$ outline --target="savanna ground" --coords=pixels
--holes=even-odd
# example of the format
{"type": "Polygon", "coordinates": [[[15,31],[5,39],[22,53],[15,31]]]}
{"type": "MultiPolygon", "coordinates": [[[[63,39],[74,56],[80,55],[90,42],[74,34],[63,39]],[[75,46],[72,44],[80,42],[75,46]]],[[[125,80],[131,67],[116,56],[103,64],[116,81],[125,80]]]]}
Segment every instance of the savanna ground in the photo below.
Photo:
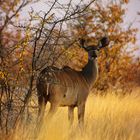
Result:
{"type": "MultiPolygon", "coordinates": [[[[127,95],[123,96],[117,95],[110,91],[106,96],[102,96],[94,95],[91,93],[87,101],[86,107],[85,124],[84,128],[82,130],[78,128],[77,122],[78,124],[77,117],[77,109],[75,109],[75,119],[74,124],[71,128],[69,125],[67,117],[67,107],[59,108],[57,112],[51,121],[46,121],[47,112],[49,107],[49,103],[47,106],[46,111],[46,116],[45,116],[43,125],[39,133],[35,131],[34,126],[33,124],[29,125],[27,124],[24,128],[20,123],[14,133],[12,133],[12,135],[7,137],[6,139],[15,140],[32,140],[36,139],[34,135],[38,134],[37,135],[37,140],[92,140],[139,140],[140,138],[140,96],[139,89],[134,91],[133,91],[131,95],[127,95]]],[[[3,140],[4,136],[1,136],[0,140],[3,140]]]]}

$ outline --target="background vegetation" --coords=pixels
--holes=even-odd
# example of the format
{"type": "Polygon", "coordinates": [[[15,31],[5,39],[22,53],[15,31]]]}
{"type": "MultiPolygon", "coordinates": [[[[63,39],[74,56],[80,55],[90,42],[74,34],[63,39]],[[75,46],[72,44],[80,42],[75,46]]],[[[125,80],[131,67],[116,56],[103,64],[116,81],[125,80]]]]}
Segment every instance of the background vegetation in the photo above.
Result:
{"type": "MultiPolygon", "coordinates": [[[[103,125],[99,130],[99,123],[93,130],[97,135],[95,135],[95,139],[100,139],[105,136],[98,137],[99,134],[107,128],[106,137],[110,138],[117,139],[124,134],[124,139],[136,139],[138,133],[134,134],[138,126],[134,126],[131,130],[135,131],[131,134],[129,130],[121,130],[124,128],[121,124],[128,125],[125,119],[131,111],[130,119],[131,121],[131,116],[139,116],[139,110],[137,110],[138,104],[135,104],[132,95],[132,101],[128,94],[129,94],[140,85],[140,60],[134,57],[135,52],[137,49],[135,46],[137,29],[132,27],[133,22],[129,24],[127,28],[123,28],[123,21],[126,11],[124,6],[130,2],[127,0],[119,0],[106,2],[93,0],[88,2],[81,1],[79,0],[76,5],[72,0],[70,0],[63,4],[56,0],[52,1],[46,1],[47,10],[37,12],[32,9],[29,13],[29,16],[25,24],[22,20],[22,11],[25,7],[35,3],[37,4],[40,0],[10,0],[12,1],[4,0],[0,0],[0,133],[10,135],[12,131],[18,124],[21,120],[25,120],[25,122],[32,122],[38,108],[36,101],[36,89],[35,84],[38,73],[44,68],[49,65],[62,68],[66,65],[78,71],[80,71],[86,64],[88,59],[87,54],[83,49],[79,47],[79,39],[82,38],[86,40],[86,45],[97,45],[100,39],[104,36],[108,36],[110,40],[110,44],[107,49],[101,51],[98,57],[99,69],[99,77],[93,88],[93,93],[103,95],[110,93],[122,95],[127,94],[128,100],[122,99],[128,108],[121,121],[119,118],[122,112],[121,105],[123,104],[119,98],[115,99],[114,96],[109,98],[115,102],[109,102],[108,96],[105,99],[105,106],[111,104],[111,106],[118,104],[118,109],[115,113],[120,115],[111,117],[112,124],[116,121],[119,126],[113,126],[113,128],[107,125],[108,121],[106,115],[111,116],[111,110],[106,110],[104,115],[97,114],[97,124],[100,116],[103,121],[103,125]],[[133,108],[129,107],[128,103],[132,103],[133,108]],[[59,16],[55,14],[59,12],[59,16]],[[120,127],[121,131],[117,131],[120,127]]],[[[88,137],[93,137],[92,128],[94,125],[92,127],[85,130],[90,132],[85,135],[84,139],[88,139],[88,137]]],[[[89,123],[92,118],[87,118],[87,126],[89,123]]],[[[88,101],[91,106],[86,107],[91,109],[92,101],[88,101]]],[[[96,97],[97,98],[97,102],[104,99],[96,97]]],[[[96,112],[89,111],[93,113],[96,117],[96,112]]],[[[56,130],[54,128],[49,130],[51,131],[56,130]]],[[[101,110],[105,108],[102,105],[101,110]]],[[[78,139],[80,136],[78,132],[78,139]]]]}

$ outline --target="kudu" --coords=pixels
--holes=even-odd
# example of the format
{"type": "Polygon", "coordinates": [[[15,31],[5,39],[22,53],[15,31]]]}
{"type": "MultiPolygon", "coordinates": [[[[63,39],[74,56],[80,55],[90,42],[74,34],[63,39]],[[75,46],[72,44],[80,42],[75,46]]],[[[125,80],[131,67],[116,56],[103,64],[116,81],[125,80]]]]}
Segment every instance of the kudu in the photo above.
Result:
{"type": "Polygon", "coordinates": [[[68,118],[72,124],[74,117],[74,107],[78,107],[78,119],[80,124],[83,124],[84,120],[85,104],[91,87],[95,81],[97,77],[98,72],[97,59],[96,61],[97,56],[97,52],[102,48],[108,45],[109,41],[107,37],[103,37],[100,41],[98,46],[91,46],[85,47],[84,44],[84,40],[81,40],[80,45],[81,43],[81,47],[85,49],[88,53],[88,62],[84,68],[80,71],[76,71],[72,69],[69,67],[65,67],[61,69],[59,69],[55,67],[49,66],[42,70],[38,77],[37,82],[38,101],[39,107],[39,114],[43,114],[40,112],[44,112],[47,101],[49,101],[51,105],[48,116],[50,114],[54,114],[59,106],[68,106],[68,118]]]}

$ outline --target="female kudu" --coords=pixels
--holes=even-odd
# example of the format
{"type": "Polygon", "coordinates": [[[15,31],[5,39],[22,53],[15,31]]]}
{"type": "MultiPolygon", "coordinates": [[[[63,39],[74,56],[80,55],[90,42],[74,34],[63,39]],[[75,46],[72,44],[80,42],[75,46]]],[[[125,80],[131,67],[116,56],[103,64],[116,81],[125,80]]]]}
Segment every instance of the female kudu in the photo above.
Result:
{"type": "Polygon", "coordinates": [[[86,66],[81,70],[83,71],[76,71],[68,67],[64,67],[63,69],[59,69],[55,67],[50,66],[41,71],[37,80],[38,104],[39,102],[39,113],[41,113],[42,114],[45,110],[45,106],[48,100],[51,104],[49,114],[53,114],[57,109],[57,107],[62,106],[68,106],[68,118],[72,124],[74,117],[74,107],[78,107],[78,120],[81,125],[84,121],[85,104],[91,87],[95,81],[97,77],[98,72],[97,61],[96,59],[97,55],[96,53],[102,48],[108,45],[109,43],[108,38],[104,37],[100,40],[100,45],[99,45],[95,47],[93,46],[84,47],[84,40],[80,41],[82,46],[88,53],[88,62],[86,66]]]}

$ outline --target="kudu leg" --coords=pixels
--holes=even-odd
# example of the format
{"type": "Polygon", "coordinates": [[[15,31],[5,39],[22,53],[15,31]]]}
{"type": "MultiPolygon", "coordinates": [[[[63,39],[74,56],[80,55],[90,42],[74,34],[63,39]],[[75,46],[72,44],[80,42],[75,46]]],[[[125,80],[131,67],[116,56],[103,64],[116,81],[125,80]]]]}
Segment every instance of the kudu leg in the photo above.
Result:
{"type": "Polygon", "coordinates": [[[45,103],[43,99],[44,98],[40,98],[39,96],[38,103],[39,107],[38,116],[40,116],[43,112],[44,114],[44,110],[45,106],[44,108],[45,104],[45,103]]]}
{"type": "Polygon", "coordinates": [[[48,120],[51,120],[54,115],[57,111],[58,106],[55,104],[51,104],[50,109],[47,116],[48,120]]]}
{"type": "Polygon", "coordinates": [[[39,109],[38,113],[38,117],[42,119],[42,118],[44,115],[45,111],[45,107],[47,103],[48,97],[47,96],[46,89],[45,91],[46,87],[38,85],[37,84],[37,88],[38,102],[39,109]]]}
{"type": "Polygon", "coordinates": [[[39,96],[38,99],[38,103],[39,107],[38,116],[40,122],[41,120],[42,122],[43,118],[45,111],[46,104],[45,99],[43,96],[39,96]]]}
{"type": "Polygon", "coordinates": [[[37,138],[39,134],[43,124],[43,119],[44,121],[43,117],[44,119],[45,108],[46,104],[45,100],[43,96],[38,96],[38,107],[39,105],[38,115],[36,127],[35,132],[35,137],[37,138]]]}
{"type": "Polygon", "coordinates": [[[68,119],[70,123],[71,126],[73,124],[74,116],[74,107],[73,106],[69,106],[68,109],[68,119]]]}
{"type": "Polygon", "coordinates": [[[84,119],[85,107],[85,103],[83,104],[78,105],[78,117],[79,125],[82,126],[84,125],[84,119]]]}

